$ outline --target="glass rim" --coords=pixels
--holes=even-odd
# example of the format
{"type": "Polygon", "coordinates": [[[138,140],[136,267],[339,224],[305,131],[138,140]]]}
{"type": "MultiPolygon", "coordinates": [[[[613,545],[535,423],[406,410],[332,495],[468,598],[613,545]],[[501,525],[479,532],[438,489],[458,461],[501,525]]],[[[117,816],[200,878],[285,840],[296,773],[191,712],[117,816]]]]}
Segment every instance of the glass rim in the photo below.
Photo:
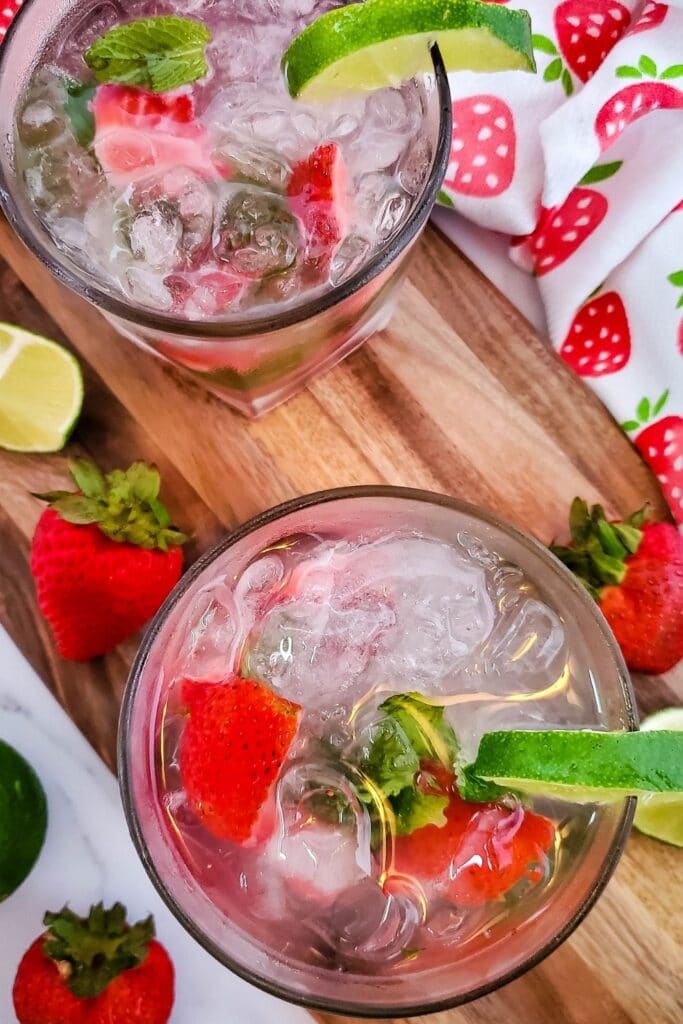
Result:
{"type": "Polygon", "coordinates": [[[117,737],[117,758],[120,791],[126,822],[137,853],[152,883],[165,904],[194,940],[225,967],[244,980],[271,995],[306,1008],[370,1019],[417,1016],[451,1009],[484,996],[519,978],[546,958],[568,938],[592,909],[611,877],[622,855],[630,830],[636,804],[633,797],[625,799],[620,820],[614,825],[614,836],[591,886],[563,928],[519,964],[496,979],[453,997],[407,1005],[370,1008],[349,1000],[310,997],[267,978],[236,962],[207,937],[182,908],[168,889],[148,852],[132,792],[130,776],[128,739],[134,702],[144,667],[160,629],[173,609],[204,570],[229,548],[253,532],[292,513],[339,500],[377,498],[419,501],[470,515],[507,534],[545,562],[548,568],[570,588],[589,612],[616,662],[629,731],[638,730],[638,716],[630,677],[620,649],[597,605],[576,578],[541,542],[478,506],[436,492],[388,485],[365,485],[329,489],[294,498],[257,514],[225,535],[191,566],[165,601],[146,630],[130,671],[122,701],[117,737]]]}
{"type": "MultiPolygon", "coordinates": [[[[67,256],[62,263],[49,252],[47,228],[36,218],[39,230],[34,232],[21,212],[0,161],[0,204],[11,226],[24,244],[60,282],[107,314],[115,316],[139,327],[199,338],[228,341],[256,334],[268,334],[297,325],[338,305],[363,288],[391,265],[412,243],[426,223],[437,198],[449,160],[452,131],[452,112],[448,77],[438,45],[434,44],[431,49],[436,87],[439,117],[438,135],[430,172],[424,187],[401,227],[370,259],[345,281],[295,306],[273,313],[233,320],[189,320],[160,311],[148,310],[111,294],[97,282],[84,281],[75,263],[67,256]]],[[[0,76],[10,71],[14,39],[34,4],[26,1],[12,21],[0,48],[0,76]]],[[[15,144],[10,142],[11,152],[15,152],[15,144]]]]}

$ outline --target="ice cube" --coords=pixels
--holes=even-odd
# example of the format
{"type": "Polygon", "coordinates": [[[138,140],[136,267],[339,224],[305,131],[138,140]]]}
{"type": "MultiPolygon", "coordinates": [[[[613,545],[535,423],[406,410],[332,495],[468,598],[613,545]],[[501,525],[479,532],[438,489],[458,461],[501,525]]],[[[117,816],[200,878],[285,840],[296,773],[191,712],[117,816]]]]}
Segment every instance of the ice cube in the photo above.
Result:
{"type": "Polygon", "coordinates": [[[148,207],[135,214],[128,228],[129,244],[134,257],[154,269],[163,269],[166,273],[177,266],[179,261],[179,246],[183,231],[177,208],[167,200],[157,200],[148,207]]]}
{"type": "Polygon", "coordinates": [[[370,244],[368,240],[358,235],[349,235],[342,242],[336,250],[331,262],[329,274],[331,283],[336,285],[349,277],[362,266],[366,259],[370,249],[370,244]]]}
{"type": "Polygon", "coordinates": [[[424,136],[418,136],[408,147],[404,152],[400,160],[398,168],[398,181],[402,188],[413,197],[421,193],[432,163],[433,151],[430,140],[424,136]]]}
{"type": "Polygon", "coordinates": [[[283,192],[291,171],[291,165],[275,150],[253,139],[237,137],[233,135],[220,139],[213,154],[230,169],[232,181],[254,182],[270,190],[283,192]]]}
{"type": "Polygon", "coordinates": [[[299,229],[295,219],[280,196],[257,188],[244,188],[230,196],[223,206],[214,240],[214,251],[217,258],[231,266],[235,272],[246,277],[261,277],[286,270],[294,264],[300,244],[299,229]]]}
{"type": "Polygon", "coordinates": [[[410,205],[410,200],[407,194],[396,189],[383,197],[374,219],[374,228],[378,239],[383,241],[389,238],[396,232],[406,215],[410,205]]]}
{"type": "Polygon", "coordinates": [[[234,669],[236,651],[239,641],[239,618],[232,590],[223,578],[219,577],[201,589],[194,599],[187,613],[187,623],[171,643],[165,655],[165,660],[172,669],[171,676],[184,676],[203,681],[220,681],[226,679],[234,669]]]}
{"type": "Polygon", "coordinates": [[[171,294],[164,282],[164,276],[142,266],[134,266],[129,268],[124,272],[121,282],[126,293],[135,301],[148,308],[164,311],[171,310],[173,303],[171,294]]]}
{"type": "Polygon", "coordinates": [[[115,0],[95,0],[95,2],[80,4],[78,10],[79,18],[69,24],[69,31],[65,35],[60,55],[64,57],[77,55],[81,56],[86,49],[109,29],[127,20],[125,9],[115,0]]]}
{"type": "Polygon", "coordinates": [[[58,137],[65,131],[66,125],[63,109],[47,99],[39,99],[28,104],[19,115],[17,126],[19,136],[24,145],[32,147],[45,145],[58,137]]]}

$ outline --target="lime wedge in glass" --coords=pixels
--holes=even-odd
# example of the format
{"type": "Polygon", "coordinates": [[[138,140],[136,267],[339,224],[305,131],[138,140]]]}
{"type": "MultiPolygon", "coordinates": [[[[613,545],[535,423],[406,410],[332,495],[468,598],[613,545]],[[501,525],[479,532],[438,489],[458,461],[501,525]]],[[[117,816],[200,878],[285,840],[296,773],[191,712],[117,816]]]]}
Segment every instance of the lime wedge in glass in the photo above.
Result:
{"type": "Polygon", "coordinates": [[[80,368],[76,358],[58,344],[10,324],[0,323],[0,447],[20,452],[44,452],[57,451],[63,447],[79,415],[83,399],[83,382],[80,368]]]}
{"type": "Polygon", "coordinates": [[[44,842],[47,826],[47,805],[44,791],[33,769],[16,750],[0,740],[0,903],[20,886],[34,866],[44,842]]]}
{"type": "Polygon", "coordinates": [[[447,71],[466,70],[486,72],[508,70],[536,71],[528,12],[510,9],[480,0],[367,0],[339,8],[322,15],[303,30],[292,42],[283,56],[282,65],[291,95],[312,102],[325,102],[345,92],[365,92],[398,84],[416,75],[434,70],[429,47],[437,43],[447,71]]]}
{"type": "Polygon", "coordinates": [[[673,731],[667,726],[666,730],[639,732],[545,731],[512,731],[487,733],[482,737],[476,760],[461,771],[462,782],[458,784],[466,798],[483,781],[523,794],[551,796],[577,803],[616,802],[631,796],[643,797],[650,794],[660,807],[679,805],[683,797],[683,732],[673,731]]]}
{"type": "MultiPolygon", "coordinates": [[[[683,793],[678,800],[667,800],[663,802],[658,794],[647,794],[639,799],[634,820],[635,826],[642,832],[652,837],[683,848],[683,793]]],[[[641,730],[646,732],[665,730],[683,732],[683,708],[669,708],[657,712],[645,719],[641,725],[641,730]]]]}

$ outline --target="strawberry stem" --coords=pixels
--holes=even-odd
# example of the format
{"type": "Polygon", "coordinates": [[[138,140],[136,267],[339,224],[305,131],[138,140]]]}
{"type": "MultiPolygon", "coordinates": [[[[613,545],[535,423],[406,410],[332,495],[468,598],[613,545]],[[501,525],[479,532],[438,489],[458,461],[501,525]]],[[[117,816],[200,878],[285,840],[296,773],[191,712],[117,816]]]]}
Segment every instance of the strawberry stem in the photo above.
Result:
{"type": "Polygon", "coordinates": [[[126,919],[126,908],[118,902],[107,910],[101,902],[91,907],[87,917],[79,917],[66,906],[59,913],[47,912],[42,921],[47,927],[43,949],[46,955],[60,965],[60,971],[71,993],[80,998],[98,997],[115,977],[143,962],[147,955],[150,942],[155,935],[154,922],[152,915],[132,926],[128,926],[126,919]]]}

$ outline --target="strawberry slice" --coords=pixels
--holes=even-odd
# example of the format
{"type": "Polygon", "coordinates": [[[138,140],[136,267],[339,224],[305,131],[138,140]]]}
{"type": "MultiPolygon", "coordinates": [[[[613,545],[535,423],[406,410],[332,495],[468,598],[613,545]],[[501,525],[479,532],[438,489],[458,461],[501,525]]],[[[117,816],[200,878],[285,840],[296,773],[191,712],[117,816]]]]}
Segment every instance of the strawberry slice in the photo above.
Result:
{"type": "Polygon", "coordinates": [[[483,804],[464,801],[454,789],[445,812],[446,822],[445,826],[428,825],[405,836],[398,836],[395,841],[393,866],[396,873],[425,882],[433,894],[460,905],[476,905],[501,897],[523,878],[537,880],[542,877],[547,854],[554,840],[555,828],[549,819],[526,810],[519,805],[512,808],[490,803],[483,804]]]}
{"type": "Polygon", "coordinates": [[[627,8],[614,0],[565,0],[557,6],[554,17],[558,43],[567,64],[581,82],[586,82],[593,76],[629,25],[631,17],[627,8]]]}
{"type": "Polygon", "coordinates": [[[260,824],[267,813],[275,783],[297,733],[301,712],[300,706],[281,697],[259,681],[233,676],[221,684],[184,680],[181,684],[181,699],[187,710],[187,720],[181,740],[180,769],[189,805],[205,828],[216,837],[242,844],[258,835],[260,824]]]}
{"type": "Polygon", "coordinates": [[[103,170],[115,186],[121,188],[154,172],[180,167],[189,168],[206,180],[224,175],[226,169],[212,159],[209,135],[205,127],[195,121],[192,98],[188,93],[151,94],[139,89],[118,85],[99,85],[91,104],[95,125],[94,149],[103,170]]]}
{"type": "Polygon", "coordinates": [[[197,272],[187,274],[175,273],[165,278],[164,283],[170,291],[174,301],[174,312],[185,312],[189,317],[216,316],[228,310],[236,304],[247,286],[247,282],[242,278],[215,265],[208,264],[197,272]]]}
{"type": "Polygon", "coordinates": [[[612,291],[588,301],[577,313],[560,350],[560,355],[580,376],[597,377],[616,372],[624,368],[629,361],[631,350],[631,338],[629,324],[623,301],[616,292],[612,291]]]}
{"type": "Polygon", "coordinates": [[[290,209],[302,224],[306,241],[306,262],[314,266],[327,267],[335,247],[343,238],[348,226],[347,187],[347,174],[341,151],[335,143],[323,143],[293,168],[287,187],[287,193],[290,209]]]}

